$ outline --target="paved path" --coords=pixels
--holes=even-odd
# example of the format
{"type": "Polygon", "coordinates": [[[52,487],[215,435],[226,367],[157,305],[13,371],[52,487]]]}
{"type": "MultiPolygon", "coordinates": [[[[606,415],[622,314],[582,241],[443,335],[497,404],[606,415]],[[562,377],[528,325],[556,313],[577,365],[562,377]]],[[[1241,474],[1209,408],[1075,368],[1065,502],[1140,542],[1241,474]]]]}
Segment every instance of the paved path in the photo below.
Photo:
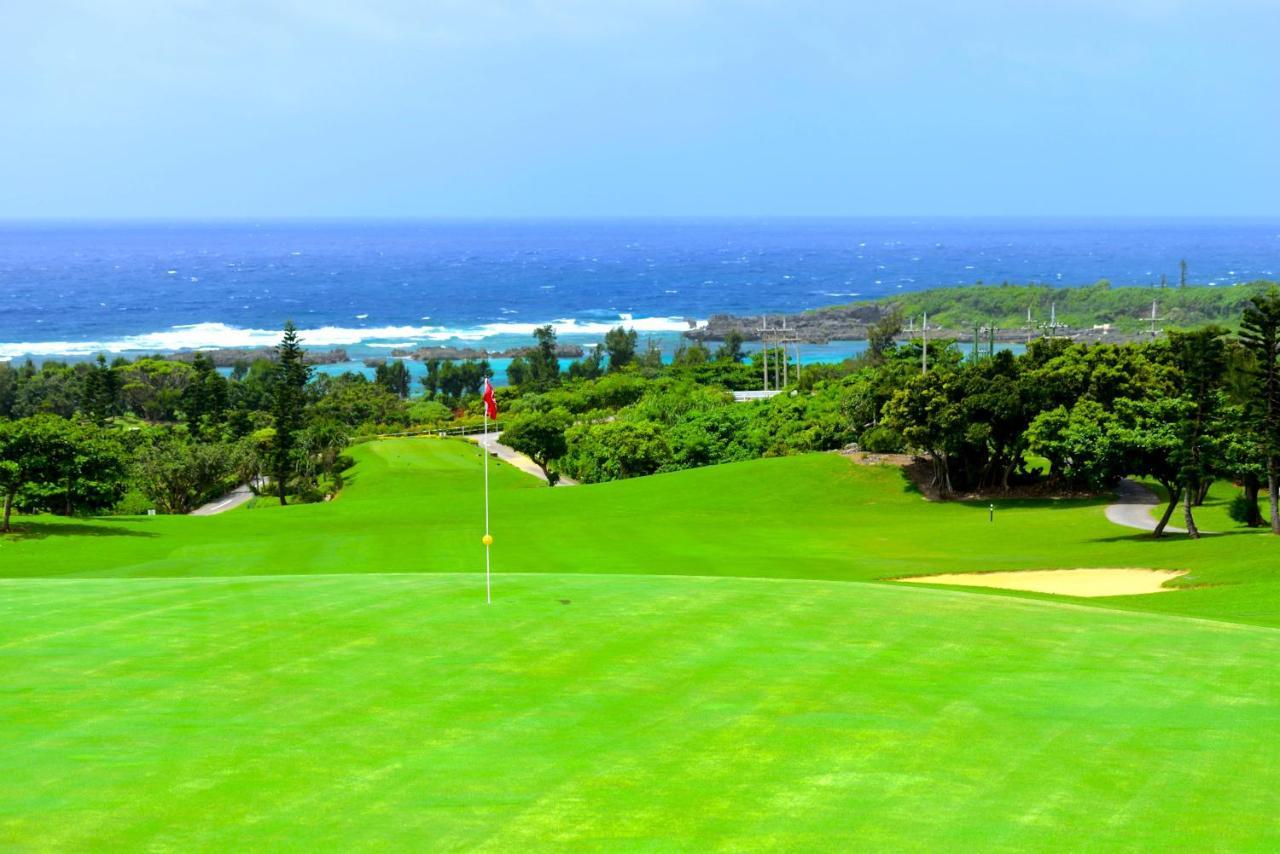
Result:
{"type": "MultiPolygon", "coordinates": [[[[488,433],[486,442],[486,434],[472,434],[464,437],[496,454],[499,458],[528,473],[542,480],[547,481],[545,475],[540,467],[529,457],[499,442],[501,431],[488,433]]],[[[578,485],[577,481],[562,475],[556,486],[567,486],[578,485]]]]}
{"type": "MultiPolygon", "coordinates": [[[[1122,479],[1116,489],[1117,501],[1109,505],[1105,510],[1108,520],[1118,525],[1141,530],[1154,531],[1158,520],[1152,515],[1152,508],[1162,504],[1158,496],[1152,490],[1132,480],[1122,479]]],[[[1185,533],[1185,529],[1169,524],[1164,530],[1170,533],[1185,533]]],[[[1174,519],[1178,515],[1175,509],[1174,519]]]]}
{"type": "Polygon", "coordinates": [[[222,513],[240,506],[252,499],[254,494],[248,485],[241,485],[231,492],[192,511],[189,515],[196,516],[210,516],[222,513]]]}

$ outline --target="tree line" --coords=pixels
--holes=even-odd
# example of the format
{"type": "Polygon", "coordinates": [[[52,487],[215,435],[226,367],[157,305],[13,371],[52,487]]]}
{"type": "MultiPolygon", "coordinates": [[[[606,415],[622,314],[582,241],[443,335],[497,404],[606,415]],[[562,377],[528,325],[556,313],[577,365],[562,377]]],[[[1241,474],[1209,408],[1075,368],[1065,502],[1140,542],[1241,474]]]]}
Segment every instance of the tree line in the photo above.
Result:
{"type": "Polygon", "coordinates": [[[552,376],[514,387],[504,441],[527,453],[554,477],[557,472],[585,481],[607,480],[754,457],[854,446],[872,451],[914,453],[929,461],[933,485],[944,497],[1004,490],[1035,483],[1068,492],[1111,490],[1121,477],[1145,478],[1162,485],[1168,500],[1154,535],[1161,536],[1179,506],[1188,532],[1199,537],[1194,516],[1214,479],[1229,480],[1242,488],[1235,510],[1242,522],[1280,532],[1280,378],[1277,374],[1280,293],[1273,289],[1249,298],[1235,334],[1216,326],[1173,332],[1155,340],[1123,344],[1082,344],[1062,338],[1038,338],[1020,356],[1008,351],[966,354],[953,342],[930,342],[927,370],[922,370],[922,341],[896,345],[891,335],[877,335],[865,355],[837,365],[806,366],[802,378],[775,399],[734,405],[727,391],[758,383],[759,353],[745,364],[739,349],[732,359],[722,353],[683,357],[662,371],[620,370],[588,384],[552,376]],[[1270,519],[1264,520],[1257,503],[1265,489],[1270,519]]]}
{"type": "MultiPolygon", "coordinates": [[[[1130,344],[1082,344],[1059,338],[1036,339],[1023,354],[970,352],[950,341],[930,341],[926,371],[920,341],[895,343],[888,318],[860,357],[835,364],[807,365],[783,392],[763,402],[733,403],[732,390],[759,388],[762,355],[734,337],[712,350],[699,343],[683,344],[666,363],[656,345],[619,326],[583,357],[562,367],[551,325],[536,330],[534,348],[511,363],[509,386],[498,389],[507,443],[531,456],[549,474],[593,482],[760,457],[848,447],[919,455],[927,464],[934,487],[945,496],[998,493],[1029,485],[1070,493],[1109,491],[1121,477],[1147,478],[1163,486],[1168,501],[1155,535],[1160,536],[1180,505],[1187,529],[1198,536],[1194,515],[1213,480],[1227,480],[1241,487],[1235,511],[1243,522],[1280,531],[1280,374],[1280,291],[1251,296],[1234,333],[1213,325],[1130,344]],[[1269,519],[1257,505],[1265,492],[1269,519]]],[[[346,444],[383,433],[480,423],[480,386],[492,370],[484,360],[428,364],[416,397],[403,362],[386,362],[370,381],[359,374],[315,374],[307,365],[295,331],[288,325],[275,359],[237,366],[225,377],[201,356],[189,364],[156,357],[89,364],[0,366],[0,484],[7,508],[55,513],[185,511],[231,484],[249,482],[285,501],[318,500],[340,488],[346,444]]],[[[773,351],[771,365],[788,357],[773,351]]]]}

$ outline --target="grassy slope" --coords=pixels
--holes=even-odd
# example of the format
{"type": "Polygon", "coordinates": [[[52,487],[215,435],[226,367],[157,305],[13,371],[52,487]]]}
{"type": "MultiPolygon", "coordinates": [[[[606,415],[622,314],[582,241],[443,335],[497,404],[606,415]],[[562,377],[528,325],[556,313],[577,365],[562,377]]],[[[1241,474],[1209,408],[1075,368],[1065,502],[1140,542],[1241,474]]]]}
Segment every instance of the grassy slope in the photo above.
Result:
{"type": "Polygon", "coordinates": [[[477,451],[458,442],[403,440],[360,446],[353,483],[335,504],[235,511],[220,517],[85,521],[38,520],[22,538],[0,542],[0,713],[0,842],[55,847],[345,847],[354,839],[377,845],[504,849],[554,844],[758,848],[1050,848],[1087,838],[1097,847],[1273,848],[1280,686],[1273,676],[1280,631],[1221,620],[1278,624],[1272,539],[1254,532],[1156,543],[1108,524],[1098,502],[1008,502],[989,525],[985,506],[924,504],[892,470],[859,468],[834,455],[759,461],[622,483],[549,490],[505,465],[494,469],[496,605],[483,607],[480,566],[477,451]],[[1024,597],[845,582],[937,570],[1121,565],[1183,567],[1211,587],[1082,607],[1024,597]],[[654,575],[815,577],[795,582],[654,575]],[[1113,611],[1113,606],[1194,614],[1212,620],[1113,611]]]}
{"type": "MultiPolygon", "coordinates": [[[[1108,605],[1280,626],[1280,573],[1274,571],[1276,544],[1269,535],[1232,526],[1217,505],[1206,512],[1206,527],[1228,532],[1196,542],[1178,536],[1162,541],[1108,523],[1100,501],[997,501],[996,524],[988,523],[987,505],[926,504],[893,469],[858,467],[835,455],[814,455],[714,467],[633,481],[551,490],[505,464],[493,468],[494,562],[499,572],[568,572],[695,575],[870,580],[933,572],[1117,566],[1189,569],[1181,584],[1198,588],[1177,594],[1106,600],[1108,605]]],[[[205,519],[164,517],[67,522],[47,519],[31,526],[33,535],[0,544],[0,576],[207,576],[302,573],[475,571],[481,558],[477,450],[460,442],[408,438],[355,448],[359,464],[349,487],[335,504],[243,510],[205,519]]]]}

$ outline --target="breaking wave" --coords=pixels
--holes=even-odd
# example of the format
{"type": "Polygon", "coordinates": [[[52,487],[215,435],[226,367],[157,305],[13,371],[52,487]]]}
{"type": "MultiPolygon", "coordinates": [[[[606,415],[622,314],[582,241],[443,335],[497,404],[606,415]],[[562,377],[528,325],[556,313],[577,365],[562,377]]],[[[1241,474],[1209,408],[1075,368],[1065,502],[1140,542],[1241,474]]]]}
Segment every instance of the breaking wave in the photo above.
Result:
{"type": "MultiPolygon", "coordinates": [[[[0,361],[19,357],[90,356],[100,353],[142,353],[274,346],[281,338],[281,330],[237,327],[217,322],[173,326],[166,330],[91,341],[44,341],[0,342],[0,361]]],[[[498,337],[531,337],[534,330],[545,323],[498,322],[467,327],[421,326],[340,327],[328,326],[298,330],[304,346],[314,347],[386,346],[392,341],[396,346],[456,341],[475,342],[498,337]]],[[[602,336],[610,329],[619,325],[644,333],[679,332],[706,323],[670,317],[633,318],[624,314],[611,321],[563,319],[549,321],[561,337],[602,336]]]]}

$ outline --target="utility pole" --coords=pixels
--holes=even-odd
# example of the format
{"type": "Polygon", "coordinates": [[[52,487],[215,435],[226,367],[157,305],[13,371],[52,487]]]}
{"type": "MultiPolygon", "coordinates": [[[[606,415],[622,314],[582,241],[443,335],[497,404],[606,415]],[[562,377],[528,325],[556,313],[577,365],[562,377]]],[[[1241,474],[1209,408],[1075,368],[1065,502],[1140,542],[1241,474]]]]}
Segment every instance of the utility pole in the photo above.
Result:
{"type": "Polygon", "coordinates": [[[789,383],[789,360],[787,356],[785,342],[787,338],[786,325],[786,319],[784,314],[782,325],[782,333],[780,337],[782,355],[783,371],[783,381],[780,388],[785,388],[789,383]]]}
{"type": "Polygon", "coordinates": [[[1151,314],[1149,319],[1150,325],[1150,334],[1153,340],[1157,335],[1156,325],[1157,319],[1157,300],[1152,300],[1151,314]]]}
{"type": "Polygon", "coordinates": [[[994,358],[995,332],[994,320],[993,319],[988,327],[988,358],[994,358]]]}
{"type": "Polygon", "coordinates": [[[1032,314],[1031,306],[1028,306],[1027,311],[1027,318],[1025,326],[1026,334],[1026,343],[1029,347],[1031,343],[1033,331],[1032,314]]]}
{"type": "Polygon", "coordinates": [[[1185,259],[1181,259],[1180,262],[1180,288],[1185,288],[1187,283],[1187,263],[1185,259]]]}
{"type": "Polygon", "coordinates": [[[1057,331],[1060,326],[1056,320],[1056,301],[1051,304],[1051,318],[1049,322],[1045,327],[1048,331],[1048,338],[1057,338],[1057,331]]]}
{"type": "Polygon", "coordinates": [[[775,342],[778,347],[782,363],[783,377],[782,385],[778,388],[783,388],[789,384],[789,371],[788,344],[794,345],[797,363],[797,382],[799,382],[800,369],[799,364],[799,346],[800,340],[799,336],[787,328],[784,315],[781,332],[775,336],[775,342]]]}
{"type": "Polygon", "coordinates": [[[927,334],[928,330],[927,317],[927,312],[924,312],[922,322],[922,374],[927,374],[928,343],[927,334]]]}
{"type": "Polygon", "coordinates": [[[769,391],[768,377],[769,373],[768,368],[767,316],[762,316],[760,329],[758,330],[761,334],[760,338],[762,346],[761,352],[762,358],[763,390],[769,391]]]}

